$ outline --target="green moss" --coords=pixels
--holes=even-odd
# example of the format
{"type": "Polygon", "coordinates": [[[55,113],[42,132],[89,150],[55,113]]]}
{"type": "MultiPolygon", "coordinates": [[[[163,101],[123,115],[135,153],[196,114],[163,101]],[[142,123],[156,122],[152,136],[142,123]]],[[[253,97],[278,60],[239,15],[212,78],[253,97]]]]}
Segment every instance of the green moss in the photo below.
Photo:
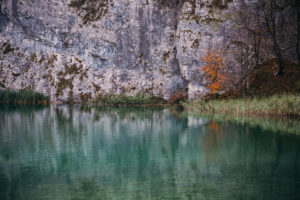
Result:
{"type": "Polygon", "coordinates": [[[167,74],[166,73],[166,71],[160,67],[159,70],[159,72],[163,75],[167,74]]]}
{"type": "Polygon", "coordinates": [[[87,75],[87,71],[85,71],[81,73],[79,79],[79,80],[83,81],[84,77],[88,78],[86,77],[89,77],[87,75]]]}
{"type": "Polygon", "coordinates": [[[83,66],[81,65],[77,66],[77,64],[73,63],[75,64],[66,65],[65,68],[65,74],[79,74],[81,69],[82,69],[83,66]]]}
{"type": "Polygon", "coordinates": [[[82,63],[82,60],[76,57],[75,56],[75,60],[80,63],[82,63]]]}
{"type": "Polygon", "coordinates": [[[52,74],[51,76],[52,70],[51,69],[47,71],[47,78],[49,82],[50,80],[50,83],[53,79],[52,74]]]}
{"type": "Polygon", "coordinates": [[[80,98],[83,103],[86,103],[90,101],[91,97],[91,95],[87,93],[82,93],[82,91],[79,95],[80,98]]]}
{"type": "Polygon", "coordinates": [[[57,76],[64,76],[64,72],[63,71],[59,71],[57,74],[57,76]]]}
{"type": "Polygon", "coordinates": [[[224,21],[221,19],[210,17],[206,17],[201,19],[200,18],[200,22],[208,25],[215,26],[213,25],[217,26],[222,22],[224,21]]]}
{"type": "MultiPolygon", "coordinates": [[[[203,2],[199,4],[200,9],[201,8],[206,7],[207,10],[208,8],[208,12],[212,15],[217,12],[219,12],[224,9],[228,9],[229,2],[230,3],[234,1],[232,0],[212,0],[204,3],[203,2]]],[[[197,24],[201,23],[201,17],[197,15],[196,11],[197,5],[195,0],[185,0],[182,2],[188,2],[190,3],[192,7],[192,11],[189,13],[182,13],[180,17],[182,19],[188,20],[192,20],[196,21],[197,24]]]]}
{"type": "Polygon", "coordinates": [[[45,61],[45,56],[43,55],[42,55],[39,61],[40,65],[41,64],[45,61]]]}
{"type": "Polygon", "coordinates": [[[74,9],[75,9],[79,16],[81,16],[83,23],[83,24],[87,24],[89,22],[97,21],[101,19],[102,17],[108,13],[109,7],[109,6],[113,6],[113,4],[112,0],[72,0],[68,6],[74,9]]]}
{"type": "Polygon", "coordinates": [[[72,90],[74,86],[73,85],[72,80],[73,82],[73,78],[69,79],[66,79],[62,77],[60,77],[59,76],[58,81],[56,85],[56,91],[55,96],[57,97],[63,94],[63,90],[67,88],[68,87],[72,90]]]}
{"type": "Polygon", "coordinates": [[[139,57],[139,63],[142,64],[144,55],[142,52],[139,57]]]}
{"type": "Polygon", "coordinates": [[[62,71],[58,72],[57,75],[60,76],[64,77],[65,76],[68,74],[72,74],[76,75],[81,74],[80,76],[80,80],[84,79],[83,78],[83,76],[87,76],[86,73],[87,72],[81,73],[81,71],[83,67],[81,63],[79,66],[75,63],[72,64],[68,65],[65,65],[64,72],[62,71]]]}
{"type": "Polygon", "coordinates": [[[4,42],[2,46],[3,52],[3,54],[7,54],[14,51],[14,48],[12,48],[9,42],[5,42],[5,44],[4,42]]]}
{"type": "Polygon", "coordinates": [[[68,96],[68,98],[67,102],[72,104],[73,102],[74,104],[73,92],[74,91],[70,90],[68,96]]]}
{"type": "Polygon", "coordinates": [[[198,48],[200,44],[199,39],[195,39],[192,44],[191,47],[192,48],[198,48]]]}
{"type": "Polygon", "coordinates": [[[37,62],[37,57],[36,53],[33,53],[30,57],[30,61],[33,62],[37,62]]]}
{"type": "Polygon", "coordinates": [[[55,61],[57,61],[57,55],[53,54],[52,54],[48,60],[47,65],[47,67],[53,67],[55,61]]]}
{"type": "Polygon", "coordinates": [[[94,82],[92,83],[94,88],[95,88],[96,92],[100,91],[100,87],[96,84],[94,82]]]}
{"type": "Polygon", "coordinates": [[[228,4],[234,1],[232,0],[212,0],[211,5],[216,8],[221,9],[226,9],[228,8],[228,4]]]}
{"type": "Polygon", "coordinates": [[[166,64],[168,57],[169,59],[170,51],[165,51],[163,54],[163,59],[165,64],[166,64]]]}

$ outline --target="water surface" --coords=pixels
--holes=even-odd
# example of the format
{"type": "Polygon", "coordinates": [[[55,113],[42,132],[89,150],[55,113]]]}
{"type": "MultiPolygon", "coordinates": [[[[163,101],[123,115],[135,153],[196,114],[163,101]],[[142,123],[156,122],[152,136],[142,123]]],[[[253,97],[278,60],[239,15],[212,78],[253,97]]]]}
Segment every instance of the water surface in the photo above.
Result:
{"type": "Polygon", "coordinates": [[[300,136],[274,130],[270,131],[246,124],[240,125],[224,121],[217,121],[189,116],[182,117],[165,109],[91,109],[83,110],[64,106],[58,107],[40,108],[28,107],[0,107],[0,200],[7,200],[58,200],[139,199],[188,199],[203,200],[232,199],[251,200],[268,199],[273,200],[300,199],[300,136]]]}

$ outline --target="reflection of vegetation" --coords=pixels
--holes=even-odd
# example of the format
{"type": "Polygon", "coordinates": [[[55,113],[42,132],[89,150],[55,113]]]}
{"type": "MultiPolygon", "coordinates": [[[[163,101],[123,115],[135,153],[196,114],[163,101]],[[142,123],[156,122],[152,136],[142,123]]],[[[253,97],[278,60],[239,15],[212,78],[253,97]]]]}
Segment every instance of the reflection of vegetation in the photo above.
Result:
{"type": "Polygon", "coordinates": [[[204,134],[203,139],[201,142],[203,144],[206,161],[207,162],[219,161],[220,151],[220,147],[222,143],[223,140],[224,142],[224,135],[223,131],[224,127],[221,126],[217,121],[213,120],[211,120],[206,126],[206,134],[204,134]]]}
{"type": "Polygon", "coordinates": [[[15,91],[13,90],[0,90],[0,103],[11,104],[45,104],[49,103],[49,97],[42,95],[44,94],[37,93],[31,90],[26,89],[24,90],[15,91]]]}
{"type": "Polygon", "coordinates": [[[234,123],[239,124],[247,125],[251,127],[259,127],[264,130],[267,131],[286,133],[295,134],[300,134],[299,129],[300,131],[300,125],[299,120],[295,119],[289,119],[275,118],[269,117],[271,118],[261,117],[243,117],[231,115],[214,114],[212,115],[198,114],[194,114],[195,116],[204,117],[206,118],[215,120],[219,122],[226,122],[226,121],[234,123]]]}
{"type": "Polygon", "coordinates": [[[2,111],[2,113],[6,112],[5,113],[17,112],[15,111],[20,112],[28,114],[30,113],[37,112],[46,108],[50,105],[49,104],[45,105],[41,104],[37,105],[29,104],[23,105],[25,104],[0,104],[0,114],[2,111]]]}
{"type": "Polygon", "coordinates": [[[84,179],[80,184],[78,191],[76,191],[74,195],[75,197],[72,198],[72,200],[83,200],[87,199],[92,200],[102,200],[109,199],[107,195],[107,193],[103,188],[99,187],[99,186],[95,180],[91,179],[84,179]]]}
{"type": "Polygon", "coordinates": [[[274,116],[289,117],[293,116],[300,117],[300,94],[291,95],[293,94],[286,94],[284,95],[275,95],[267,97],[263,97],[259,98],[257,97],[241,99],[231,99],[200,101],[198,102],[182,103],[186,110],[196,113],[209,114],[230,114],[239,116],[242,115],[255,115],[274,116]]]}
{"type": "Polygon", "coordinates": [[[160,112],[165,108],[161,107],[138,107],[134,106],[124,107],[115,107],[111,106],[105,107],[97,107],[93,108],[89,107],[83,107],[85,106],[81,107],[81,110],[84,110],[85,112],[89,111],[90,112],[92,111],[95,115],[95,119],[99,118],[105,114],[113,115],[117,115],[120,119],[130,118],[131,119],[137,119],[135,118],[142,119],[150,119],[153,115],[154,112],[160,112]]]}

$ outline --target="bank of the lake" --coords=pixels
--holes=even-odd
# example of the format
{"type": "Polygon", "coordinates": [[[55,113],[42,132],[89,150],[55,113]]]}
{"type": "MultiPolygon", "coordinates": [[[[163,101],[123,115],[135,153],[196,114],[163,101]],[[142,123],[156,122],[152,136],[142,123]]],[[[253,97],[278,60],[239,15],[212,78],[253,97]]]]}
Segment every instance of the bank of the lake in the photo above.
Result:
{"type": "Polygon", "coordinates": [[[203,100],[191,102],[183,102],[182,104],[185,110],[197,114],[218,114],[240,116],[269,116],[287,118],[293,117],[292,118],[300,116],[300,94],[276,94],[276,95],[257,97],[258,96],[252,97],[241,98],[229,99],[223,99],[203,100]]]}
{"type": "MultiPolygon", "coordinates": [[[[183,97],[174,100],[174,99],[167,101],[161,98],[143,94],[138,94],[134,96],[128,96],[120,94],[116,95],[112,95],[98,96],[94,99],[85,101],[82,104],[89,106],[108,107],[121,107],[132,106],[141,107],[151,107],[156,106],[161,107],[183,107],[185,111],[192,113],[201,115],[206,114],[211,115],[215,114],[220,115],[246,116],[249,117],[254,116],[288,118],[299,118],[300,114],[300,94],[278,94],[267,96],[258,97],[258,96],[242,98],[222,99],[216,99],[193,101],[183,101],[183,97]]],[[[0,104],[50,104],[51,102],[49,97],[31,90],[21,90],[17,91],[13,90],[0,90],[0,104]]],[[[67,103],[73,104],[77,102],[71,101],[67,103]]]]}
{"type": "Polygon", "coordinates": [[[40,93],[34,92],[33,90],[29,89],[25,89],[21,90],[17,90],[19,91],[13,90],[0,90],[0,103],[3,104],[49,104],[50,102],[50,98],[40,93]]]}
{"type": "Polygon", "coordinates": [[[18,105],[33,104],[62,104],[91,106],[102,107],[145,107],[149,106],[150,107],[156,106],[161,107],[177,104],[179,99],[172,99],[168,101],[162,98],[153,96],[153,95],[139,93],[133,96],[129,96],[122,94],[112,94],[98,95],[94,98],[90,98],[85,96],[83,96],[81,101],[79,102],[74,101],[71,97],[67,102],[52,102],[49,96],[45,96],[44,94],[38,93],[30,89],[18,90],[10,90],[0,89],[0,104],[18,105]]]}

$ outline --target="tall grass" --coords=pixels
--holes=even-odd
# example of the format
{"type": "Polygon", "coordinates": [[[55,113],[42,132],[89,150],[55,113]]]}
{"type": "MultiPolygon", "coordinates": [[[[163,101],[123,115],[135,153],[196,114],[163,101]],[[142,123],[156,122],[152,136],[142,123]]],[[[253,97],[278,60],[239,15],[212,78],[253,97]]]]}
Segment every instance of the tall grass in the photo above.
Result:
{"type": "Polygon", "coordinates": [[[209,100],[207,101],[203,100],[196,102],[187,102],[183,103],[184,108],[189,111],[197,113],[210,114],[229,114],[241,116],[259,115],[266,116],[278,116],[289,117],[293,116],[296,117],[300,117],[300,94],[284,94],[282,95],[274,95],[266,97],[257,97],[233,99],[225,100],[227,99],[219,100],[209,100]]]}
{"type": "Polygon", "coordinates": [[[49,103],[49,97],[46,96],[42,94],[34,92],[33,90],[25,89],[23,90],[17,90],[19,91],[13,90],[0,90],[0,103],[5,104],[45,104],[49,103]]]}

